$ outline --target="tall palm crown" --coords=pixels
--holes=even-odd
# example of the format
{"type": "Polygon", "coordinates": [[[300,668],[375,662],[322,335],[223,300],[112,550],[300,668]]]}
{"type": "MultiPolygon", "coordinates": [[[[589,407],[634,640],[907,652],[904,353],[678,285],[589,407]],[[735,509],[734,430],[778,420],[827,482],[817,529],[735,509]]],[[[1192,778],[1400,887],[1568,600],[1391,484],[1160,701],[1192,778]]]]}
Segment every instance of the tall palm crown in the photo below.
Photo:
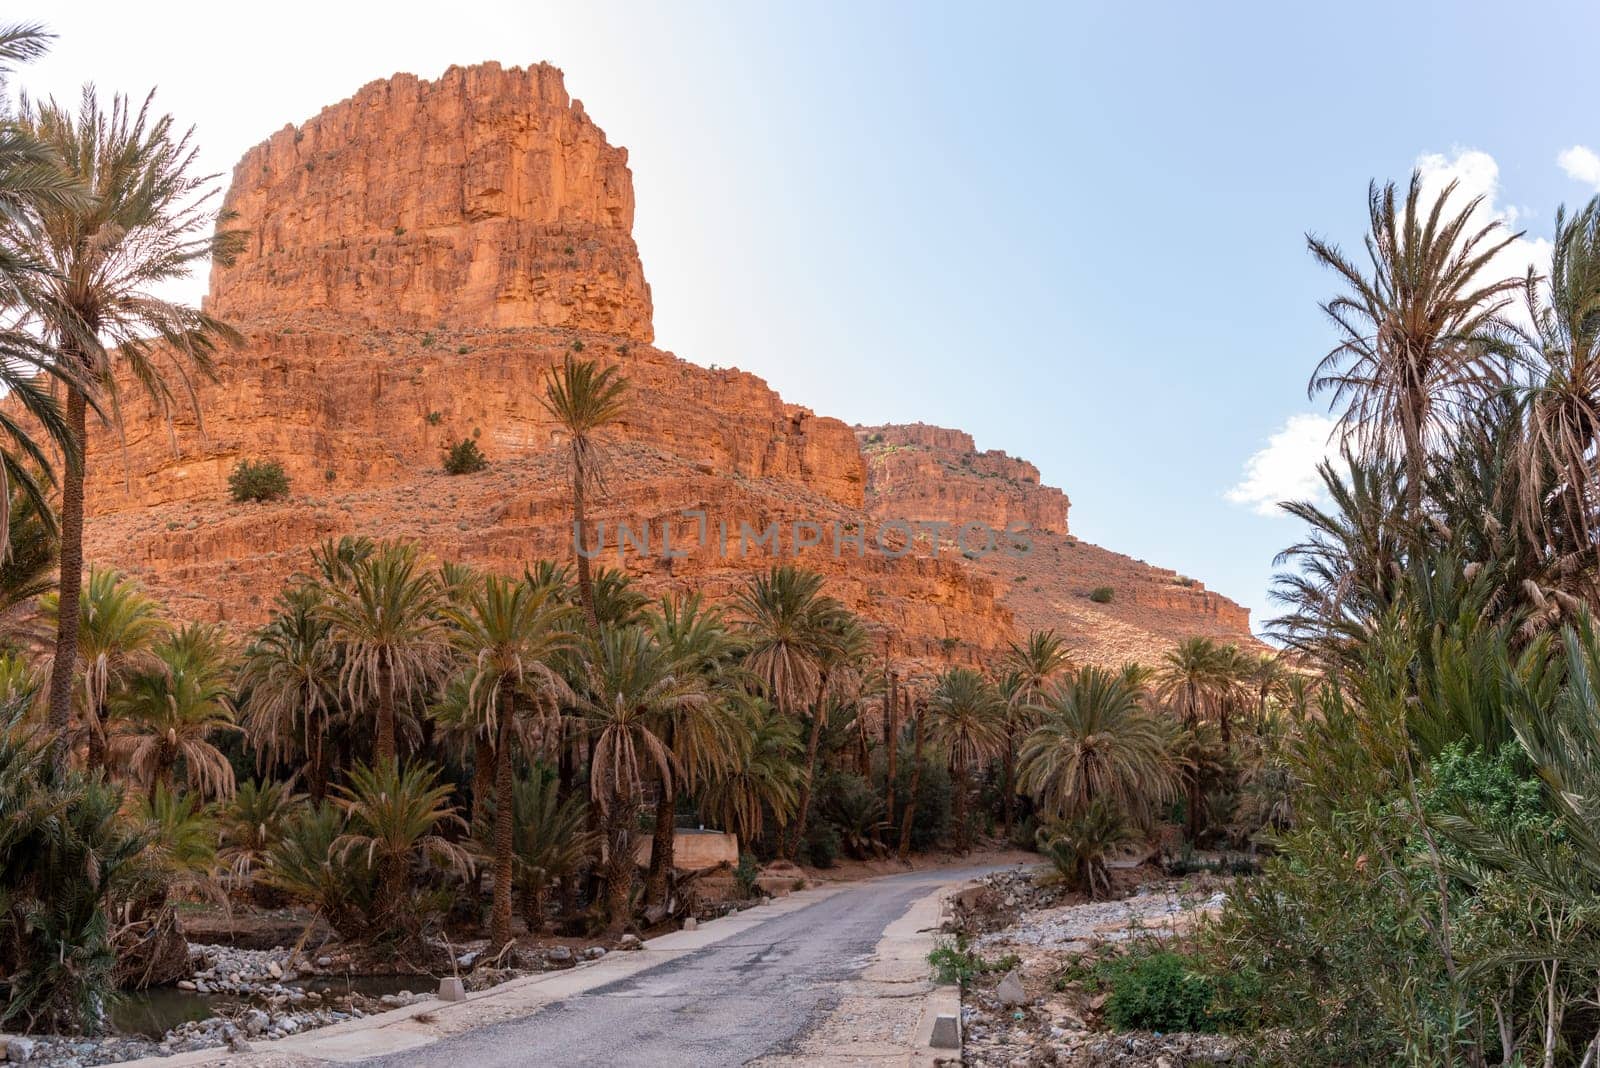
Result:
{"type": "Polygon", "coordinates": [[[1539,541],[1561,541],[1547,517],[1553,502],[1563,525],[1573,532],[1568,541],[1591,547],[1595,533],[1595,447],[1600,441],[1600,196],[1571,217],[1558,208],[1549,282],[1541,288],[1541,279],[1530,270],[1525,282],[1528,306],[1535,328],[1532,340],[1537,349],[1528,389],[1527,433],[1522,439],[1522,485],[1531,489],[1520,500],[1522,520],[1539,541]],[[1537,492],[1553,482],[1562,489],[1556,494],[1537,492]]]}
{"type": "Polygon", "coordinates": [[[743,620],[748,651],[745,663],[777,709],[791,715],[815,698],[823,662],[835,640],[833,630],[842,605],[822,592],[823,575],[807,569],[784,565],[772,567],[768,572],[753,576],[735,593],[734,607],[743,620]]]}
{"type": "Polygon", "coordinates": [[[235,777],[228,759],[210,740],[215,733],[236,730],[228,683],[229,658],[218,626],[191,623],[172,635],[155,650],[156,666],[133,677],[117,704],[111,744],[112,754],[134,779],[152,791],[159,785],[170,789],[180,760],[185,770],[189,788],[201,794],[226,797],[234,793],[235,777]]]}
{"type": "Polygon", "coordinates": [[[349,565],[346,581],[331,587],[318,611],[327,622],[342,654],[341,688],[354,706],[375,701],[377,717],[376,756],[378,761],[397,759],[397,703],[427,688],[436,678],[447,655],[447,632],[440,614],[441,598],[434,575],[423,564],[413,543],[387,541],[349,565]]]}
{"type": "Polygon", "coordinates": [[[1418,517],[1428,450],[1458,414],[1503,383],[1505,360],[1514,331],[1504,316],[1518,280],[1486,278],[1491,261],[1518,237],[1495,221],[1479,226],[1475,220],[1484,198],[1473,197],[1457,208],[1451,202],[1457,184],[1450,182],[1430,204],[1425,201],[1421,172],[1413,172],[1402,204],[1393,183],[1369,186],[1365,268],[1322,237],[1307,236],[1313,258],[1336,273],[1349,290],[1321,306],[1339,333],[1339,343],[1316,365],[1308,393],[1331,392],[1331,404],[1341,408],[1342,429],[1371,452],[1399,449],[1407,475],[1408,515],[1418,517]]]}
{"type": "Polygon", "coordinates": [[[997,752],[1007,734],[1003,703],[996,688],[978,672],[970,668],[956,667],[945,672],[939,679],[929,703],[927,715],[930,741],[949,755],[952,767],[967,768],[997,752]]]}
{"type": "Polygon", "coordinates": [[[310,790],[315,801],[323,799],[327,777],[323,749],[328,727],[337,709],[340,668],[338,650],[327,619],[321,614],[322,588],[304,582],[278,594],[276,614],[256,634],[246,650],[237,685],[244,696],[242,711],[243,727],[264,761],[271,761],[298,750],[306,761],[310,790]]]}
{"type": "Polygon", "coordinates": [[[1229,667],[1228,655],[1209,638],[1192,637],[1165,653],[1156,675],[1158,695],[1176,710],[1185,724],[1192,725],[1215,714],[1224,696],[1225,685],[1229,667]]]}
{"type": "Polygon", "coordinates": [[[171,409],[176,386],[196,408],[193,375],[213,375],[213,355],[221,342],[237,338],[232,330],[208,313],[156,297],[154,287],[185,276],[207,259],[227,264],[242,244],[243,233],[225,226],[214,206],[214,176],[197,174],[190,134],[178,132],[171,117],[151,114],[149,97],[137,108],[118,95],[107,110],[89,87],[76,114],[52,102],[22,102],[17,128],[51,150],[63,172],[80,187],[82,195],[68,203],[40,205],[19,244],[25,256],[49,269],[28,307],[30,324],[54,347],[66,376],[66,430],[80,461],[66,466],[61,493],[61,608],[50,694],[50,723],[59,735],[55,759],[63,763],[77,635],[77,604],[82,566],[83,491],[87,408],[91,400],[116,423],[121,405],[114,369],[120,363],[160,409],[171,409]]]}
{"type": "MultiPolygon", "coordinates": [[[[590,493],[604,493],[603,470],[604,452],[596,432],[624,417],[628,409],[628,381],[615,366],[602,368],[593,361],[580,360],[568,353],[560,368],[552,371],[541,402],[566,431],[569,441],[575,541],[588,546],[586,499],[590,493]]],[[[600,627],[588,557],[581,550],[576,555],[580,597],[594,632],[600,627]]]]}
{"type": "Polygon", "coordinates": [[[1021,787],[1038,798],[1042,806],[1061,819],[1082,815],[1094,801],[1104,800],[1141,823],[1148,818],[1153,805],[1170,795],[1171,781],[1167,731],[1141,708],[1135,694],[1120,674],[1089,666],[1058,683],[1045,697],[1041,706],[1041,725],[1024,740],[1018,761],[1021,787]]]}
{"type": "Polygon", "coordinates": [[[1014,676],[1014,683],[1009,689],[1008,711],[1015,717],[1036,705],[1054,679],[1071,667],[1072,659],[1063,639],[1052,629],[1030,631],[1023,642],[1010,642],[1002,663],[1008,674],[1014,676]]]}

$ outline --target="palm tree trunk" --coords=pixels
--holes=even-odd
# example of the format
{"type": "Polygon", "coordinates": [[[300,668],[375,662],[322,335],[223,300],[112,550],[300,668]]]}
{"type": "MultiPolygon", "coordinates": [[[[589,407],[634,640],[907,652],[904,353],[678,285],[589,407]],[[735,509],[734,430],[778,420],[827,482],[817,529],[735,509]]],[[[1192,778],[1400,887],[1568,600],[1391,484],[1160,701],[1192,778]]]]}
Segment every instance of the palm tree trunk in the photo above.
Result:
{"type": "Polygon", "coordinates": [[[1013,832],[1015,805],[1014,777],[1015,773],[1015,735],[1008,731],[1003,753],[1003,786],[1004,796],[1003,813],[1005,837],[1009,840],[1013,832]]]}
{"type": "Polygon", "coordinates": [[[386,661],[379,665],[378,686],[378,717],[375,747],[376,758],[379,763],[397,761],[395,702],[390,672],[386,661]]]}
{"type": "Polygon", "coordinates": [[[409,923],[403,904],[407,886],[409,865],[406,856],[385,856],[380,862],[379,915],[385,918],[387,928],[392,932],[400,932],[410,930],[409,923]]]}
{"type": "Polygon", "coordinates": [[[511,750],[511,732],[514,698],[511,687],[504,686],[500,698],[501,704],[494,755],[496,788],[494,839],[495,868],[491,914],[491,944],[497,950],[512,941],[512,923],[514,808],[511,750]]]}
{"type": "Polygon", "coordinates": [[[896,795],[896,781],[898,770],[898,698],[895,675],[891,673],[888,699],[885,710],[885,817],[890,828],[894,826],[896,795]]]}
{"type": "Polygon", "coordinates": [[[311,732],[307,744],[307,774],[310,799],[315,804],[320,804],[325,798],[327,786],[327,769],[323,751],[325,728],[322,712],[313,713],[317,724],[317,729],[311,732]]]}
{"type": "Polygon", "coordinates": [[[958,852],[966,853],[969,843],[969,831],[967,819],[969,786],[969,778],[968,769],[963,761],[957,760],[952,762],[951,771],[954,795],[953,802],[953,821],[955,826],[954,843],[958,852]]]}
{"type": "Polygon", "coordinates": [[[913,772],[901,828],[898,855],[901,860],[906,860],[910,852],[912,829],[916,811],[923,763],[923,750],[924,734],[921,710],[914,712],[913,741],[913,772]]]}
{"type": "Polygon", "coordinates": [[[523,916],[525,925],[530,936],[544,933],[546,926],[546,909],[548,897],[548,883],[541,879],[537,880],[530,879],[523,897],[523,916]]]}
{"type": "Polygon", "coordinates": [[[87,738],[86,767],[91,773],[104,770],[108,764],[107,725],[105,719],[105,707],[97,704],[92,710],[86,713],[85,734],[87,738]]]}
{"type": "Polygon", "coordinates": [[[817,769],[817,756],[825,717],[824,700],[828,677],[827,669],[820,673],[817,696],[813,711],[813,719],[807,747],[807,773],[802,783],[795,821],[788,849],[785,854],[786,858],[792,861],[796,858],[800,844],[804,839],[817,769]]]}
{"type": "Polygon", "coordinates": [[[474,751],[473,796],[471,815],[474,831],[486,839],[490,836],[491,828],[488,822],[489,812],[489,800],[496,787],[496,775],[495,752],[493,743],[480,733],[474,735],[473,746],[474,751]]]}
{"type": "Polygon", "coordinates": [[[632,807],[624,797],[614,797],[606,821],[607,848],[605,894],[605,911],[607,922],[607,932],[614,937],[621,934],[629,919],[629,904],[635,867],[630,830],[632,807]]]}
{"type": "Polygon", "coordinates": [[[645,902],[646,908],[665,904],[669,877],[674,864],[675,844],[675,795],[667,783],[662,783],[659,800],[656,809],[652,843],[652,851],[646,886],[645,902]]]}
{"type": "Polygon", "coordinates": [[[62,475],[59,560],[58,623],[48,702],[48,721],[51,760],[57,772],[64,772],[68,762],[73,680],[77,661],[83,564],[83,546],[86,416],[86,398],[80,389],[67,386],[66,420],[68,429],[81,457],[77,463],[67,462],[62,475]]]}
{"type": "Polygon", "coordinates": [[[594,594],[590,562],[584,550],[588,547],[589,530],[586,513],[586,504],[584,488],[584,475],[577,437],[574,435],[572,446],[573,454],[572,461],[573,467],[572,496],[574,520],[574,533],[578,541],[575,552],[580,600],[590,626],[592,635],[598,639],[600,628],[594,594]]]}

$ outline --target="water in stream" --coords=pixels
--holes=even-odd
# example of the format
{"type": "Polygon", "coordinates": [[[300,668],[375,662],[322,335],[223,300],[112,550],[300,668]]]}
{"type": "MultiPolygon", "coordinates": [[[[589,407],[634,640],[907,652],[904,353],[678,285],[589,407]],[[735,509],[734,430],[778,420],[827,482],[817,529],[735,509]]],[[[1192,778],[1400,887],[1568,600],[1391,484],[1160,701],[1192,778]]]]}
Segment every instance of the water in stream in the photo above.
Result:
{"type": "MultiPolygon", "coordinates": [[[[137,1035],[159,1040],[169,1030],[186,1022],[206,1019],[257,999],[235,994],[204,994],[171,986],[163,986],[140,991],[125,992],[112,1006],[109,1013],[112,1029],[122,1034],[137,1035]]],[[[313,977],[284,984],[286,988],[315,992],[331,998],[358,994],[374,998],[403,991],[428,992],[437,988],[437,979],[424,975],[384,975],[372,976],[331,975],[313,977]]]]}

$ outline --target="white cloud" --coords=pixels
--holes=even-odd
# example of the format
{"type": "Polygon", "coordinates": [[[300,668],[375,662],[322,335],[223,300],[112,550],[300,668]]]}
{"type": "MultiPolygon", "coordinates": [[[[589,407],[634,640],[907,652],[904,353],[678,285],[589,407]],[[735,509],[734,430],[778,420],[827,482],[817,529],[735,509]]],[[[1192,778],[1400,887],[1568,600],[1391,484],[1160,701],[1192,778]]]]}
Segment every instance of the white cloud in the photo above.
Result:
{"type": "MultiPolygon", "coordinates": [[[[1458,184],[1450,202],[1458,208],[1474,197],[1482,197],[1470,233],[1495,221],[1512,231],[1524,228],[1518,224],[1528,212],[1513,205],[1500,203],[1499,165],[1492,155],[1481,150],[1457,148],[1450,157],[1443,154],[1425,154],[1418,157],[1416,165],[1422,176],[1423,197],[1430,203],[1451,180],[1458,184]]],[[[1548,274],[1553,246],[1549,239],[1521,237],[1511,243],[1486,265],[1482,273],[1485,281],[1510,277],[1522,278],[1530,268],[1540,275],[1548,274]]],[[[1523,301],[1518,297],[1506,312],[1514,320],[1529,326],[1523,301]]],[[[1597,170],[1600,174],[1600,159],[1595,159],[1597,170]]]]}
{"type": "Polygon", "coordinates": [[[1600,156],[1586,146],[1575,145],[1558,153],[1557,164],[1569,178],[1590,186],[1600,192],[1600,156]]]}
{"type": "Polygon", "coordinates": [[[1313,413],[1299,413],[1289,417],[1283,427],[1271,435],[1266,445],[1246,460],[1242,479],[1224,495],[1229,502],[1249,507],[1258,514],[1270,516],[1282,514],[1277,506],[1280,501],[1308,499],[1322,501],[1325,497],[1316,467],[1324,459],[1338,454],[1332,436],[1337,423],[1330,416],[1313,413]]]}

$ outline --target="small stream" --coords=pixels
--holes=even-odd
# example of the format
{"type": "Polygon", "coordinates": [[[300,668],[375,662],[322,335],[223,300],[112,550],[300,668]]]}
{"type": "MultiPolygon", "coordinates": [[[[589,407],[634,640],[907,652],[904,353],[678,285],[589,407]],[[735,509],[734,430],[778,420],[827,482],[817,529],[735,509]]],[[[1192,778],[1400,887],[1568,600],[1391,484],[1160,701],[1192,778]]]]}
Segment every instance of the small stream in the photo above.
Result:
{"type": "MultiPolygon", "coordinates": [[[[161,986],[142,991],[127,991],[110,1007],[109,1020],[115,1032],[159,1040],[171,1029],[187,1022],[204,1020],[264,999],[237,994],[202,993],[180,989],[175,986],[161,986]]],[[[427,992],[437,987],[437,980],[427,975],[320,975],[283,984],[286,988],[314,992],[333,999],[357,994],[375,998],[404,991],[427,992]]]]}

